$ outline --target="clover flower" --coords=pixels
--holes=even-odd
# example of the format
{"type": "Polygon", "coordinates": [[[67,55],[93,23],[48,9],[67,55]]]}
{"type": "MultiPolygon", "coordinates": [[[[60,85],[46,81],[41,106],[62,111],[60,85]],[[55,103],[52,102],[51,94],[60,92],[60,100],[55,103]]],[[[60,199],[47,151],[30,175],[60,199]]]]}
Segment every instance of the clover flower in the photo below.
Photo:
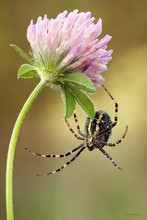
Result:
{"type": "Polygon", "coordinates": [[[46,85],[57,87],[61,89],[64,106],[64,117],[70,117],[74,112],[76,101],[88,115],[93,119],[95,111],[93,103],[85,93],[94,93],[96,89],[104,79],[101,74],[103,72],[107,69],[107,63],[111,58],[112,50],[107,50],[107,45],[112,36],[106,35],[101,39],[98,38],[102,31],[102,21],[100,18],[96,24],[92,23],[95,19],[90,12],[83,12],[79,13],[77,9],[73,11],[69,13],[65,11],[61,13],[54,19],[48,19],[46,14],[44,18],[38,17],[36,24],[33,24],[33,19],[27,29],[27,38],[30,44],[32,50],[29,56],[23,52],[20,48],[15,45],[11,45],[31,64],[23,64],[18,71],[18,78],[32,78],[38,76],[44,81],[46,85]]]}
{"type": "Polygon", "coordinates": [[[48,19],[47,15],[38,18],[36,24],[33,24],[33,19],[28,27],[27,34],[27,38],[31,46],[33,54],[33,58],[35,63],[40,66],[41,71],[37,71],[40,77],[44,77],[50,82],[58,81],[58,76],[65,75],[72,73],[78,72],[83,73],[91,79],[95,86],[98,86],[103,80],[101,73],[108,69],[106,65],[111,58],[112,50],[107,50],[107,44],[110,40],[112,36],[106,35],[100,41],[98,38],[102,31],[102,21],[100,18],[96,24],[92,22],[96,19],[92,16],[90,12],[83,13],[78,13],[78,10],[74,10],[73,12],[69,13],[66,11],[60,14],[54,19],[48,19]],[[42,72],[43,69],[44,75],[42,72]]]}

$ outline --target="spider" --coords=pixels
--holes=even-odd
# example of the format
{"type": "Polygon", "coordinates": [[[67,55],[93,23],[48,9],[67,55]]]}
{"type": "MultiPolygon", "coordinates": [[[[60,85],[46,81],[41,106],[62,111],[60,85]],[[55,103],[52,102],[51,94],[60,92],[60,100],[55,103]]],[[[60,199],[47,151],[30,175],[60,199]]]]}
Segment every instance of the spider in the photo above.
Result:
{"type": "Polygon", "coordinates": [[[81,130],[79,124],[78,126],[78,121],[76,113],[73,114],[73,117],[76,124],[78,134],[76,134],[74,130],[71,127],[69,123],[66,118],[64,119],[70,131],[75,137],[76,138],[82,141],[82,144],[81,144],[75,148],[63,154],[50,154],[44,155],[46,154],[35,153],[27,148],[24,149],[32,154],[43,157],[58,158],[60,158],[68,156],[72,154],[76,153],[71,159],[59,168],[53,171],[47,173],[39,174],[36,175],[40,176],[44,176],[57,173],[73,162],[86,148],[90,151],[92,151],[95,149],[97,149],[104,154],[104,156],[110,160],[115,167],[121,170],[122,170],[112,158],[104,149],[105,146],[114,147],[118,144],[122,142],[122,141],[125,137],[128,129],[127,125],[124,133],[121,139],[118,140],[114,143],[108,143],[108,141],[112,132],[113,127],[116,126],[118,119],[118,104],[110,93],[103,84],[102,86],[109,96],[114,102],[115,106],[115,110],[114,123],[110,118],[109,114],[102,110],[97,110],[95,113],[94,119],[92,120],[88,117],[87,116],[84,130],[84,134],[81,130]]]}

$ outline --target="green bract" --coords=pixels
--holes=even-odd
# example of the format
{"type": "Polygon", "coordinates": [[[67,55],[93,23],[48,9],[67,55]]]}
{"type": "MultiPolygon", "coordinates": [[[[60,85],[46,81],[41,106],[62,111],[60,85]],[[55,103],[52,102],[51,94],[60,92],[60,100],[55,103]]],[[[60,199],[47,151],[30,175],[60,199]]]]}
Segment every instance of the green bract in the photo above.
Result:
{"type": "Polygon", "coordinates": [[[96,90],[93,84],[89,78],[84,74],[80,73],[72,73],[74,74],[69,74],[66,76],[65,76],[64,80],[68,82],[70,82],[76,86],[77,86],[77,88],[81,89],[89,93],[93,93],[97,91],[96,90]]]}
{"type": "Polygon", "coordinates": [[[73,113],[75,109],[75,105],[76,103],[73,95],[69,89],[69,87],[65,84],[61,84],[62,97],[64,105],[64,116],[65,118],[69,118],[73,113]]]}
{"type": "Polygon", "coordinates": [[[79,104],[86,113],[86,114],[92,118],[94,118],[94,112],[95,114],[94,106],[92,102],[89,98],[89,97],[79,90],[75,89],[74,87],[70,86],[70,88],[69,86],[70,90],[78,104],[79,104]]]}
{"type": "Polygon", "coordinates": [[[92,93],[96,92],[96,90],[93,84],[89,78],[83,74],[81,73],[72,73],[74,74],[69,74],[63,78],[64,79],[60,82],[64,83],[64,86],[60,87],[62,88],[62,95],[64,102],[64,116],[68,118],[69,117],[73,114],[73,112],[75,109],[75,104],[72,103],[77,102],[82,108],[86,113],[86,114],[92,118],[94,117],[94,112],[95,114],[94,107],[94,106],[90,99],[87,96],[84,92],[92,93]],[[81,91],[82,89],[83,91],[81,91]]]}
{"type": "Polygon", "coordinates": [[[33,66],[29,64],[25,64],[21,65],[21,66],[18,71],[18,78],[32,78],[38,75],[37,74],[37,73],[33,66]]]}

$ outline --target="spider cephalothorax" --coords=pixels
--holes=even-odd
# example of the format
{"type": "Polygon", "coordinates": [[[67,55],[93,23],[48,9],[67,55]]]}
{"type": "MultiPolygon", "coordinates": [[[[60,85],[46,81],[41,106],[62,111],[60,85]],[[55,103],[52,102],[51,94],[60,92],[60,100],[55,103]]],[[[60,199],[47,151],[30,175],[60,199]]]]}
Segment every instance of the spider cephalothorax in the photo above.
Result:
{"type": "Polygon", "coordinates": [[[111,119],[108,113],[104,112],[106,111],[99,110],[95,112],[95,116],[93,120],[92,120],[88,117],[87,117],[84,130],[84,134],[81,130],[79,125],[78,124],[78,120],[75,112],[74,114],[74,118],[76,125],[77,123],[77,128],[78,134],[76,134],[69,124],[69,123],[66,118],[65,121],[70,130],[74,135],[77,139],[82,140],[82,144],[81,144],[77,147],[63,154],[55,155],[57,154],[50,154],[46,155],[32,152],[32,151],[26,148],[25,149],[34,155],[44,157],[59,158],[68,156],[76,152],[77,150],[77,152],[73,158],[59,168],[53,171],[49,172],[45,174],[37,174],[43,176],[44,176],[58,172],[74,161],[82,152],[84,150],[87,148],[90,151],[97,149],[103,153],[105,157],[106,157],[111,161],[114,166],[121,170],[122,170],[112,158],[104,149],[105,146],[113,147],[120,143],[125,136],[127,132],[128,126],[126,126],[126,129],[124,134],[121,139],[120,139],[114,143],[108,143],[108,141],[112,132],[112,128],[117,124],[118,116],[117,118],[118,108],[118,104],[111,95],[106,88],[102,85],[102,86],[108,94],[110,97],[115,103],[115,110],[114,123],[111,119]]]}

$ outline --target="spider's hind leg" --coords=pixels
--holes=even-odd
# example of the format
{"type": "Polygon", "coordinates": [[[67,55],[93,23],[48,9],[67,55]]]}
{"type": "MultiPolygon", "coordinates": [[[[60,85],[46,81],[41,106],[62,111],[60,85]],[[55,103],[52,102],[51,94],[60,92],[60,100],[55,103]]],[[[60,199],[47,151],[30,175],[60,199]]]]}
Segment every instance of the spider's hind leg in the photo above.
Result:
{"type": "Polygon", "coordinates": [[[60,158],[68,156],[72,154],[83,146],[79,145],[79,146],[63,154],[44,154],[36,153],[32,151],[27,148],[25,148],[26,151],[31,153],[32,155],[37,156],[43,157],[54,158],[60,158]]]}
{"type": "Polygon", "coordinates": [[[54,174],[60,171],[73,162],[82,152],[85,148],[85,147],[81,145],[80,144],[81,148],[78,152],[74,157],[59,168],[55,170],[48,173],[41,174],[37,174],[37,176],[46,176],[52,174],[54,174]]]}
{"type": "MultiPolygon", "coordinates": [[[[70,131],[76,138],[80,140],[84,140],[84,138],[76,134],[72,127],[70,125],[67,119],[65,117],[64,120],[66,123],[70,131]]],[[[78,131],[78,133],[79,133],[79,132],[78,131]]],[[[80,134],[81,136],[81,133],[80,134]]]]}
{"type": "Polygon", "coordinates": [[[76,114],[75,111],[73,115],[76,125],[77,123],[77,130],[80,135],[84,137],[84,135],[80,128],[79,124],[78,123],[78,119],[76,114]]]}

